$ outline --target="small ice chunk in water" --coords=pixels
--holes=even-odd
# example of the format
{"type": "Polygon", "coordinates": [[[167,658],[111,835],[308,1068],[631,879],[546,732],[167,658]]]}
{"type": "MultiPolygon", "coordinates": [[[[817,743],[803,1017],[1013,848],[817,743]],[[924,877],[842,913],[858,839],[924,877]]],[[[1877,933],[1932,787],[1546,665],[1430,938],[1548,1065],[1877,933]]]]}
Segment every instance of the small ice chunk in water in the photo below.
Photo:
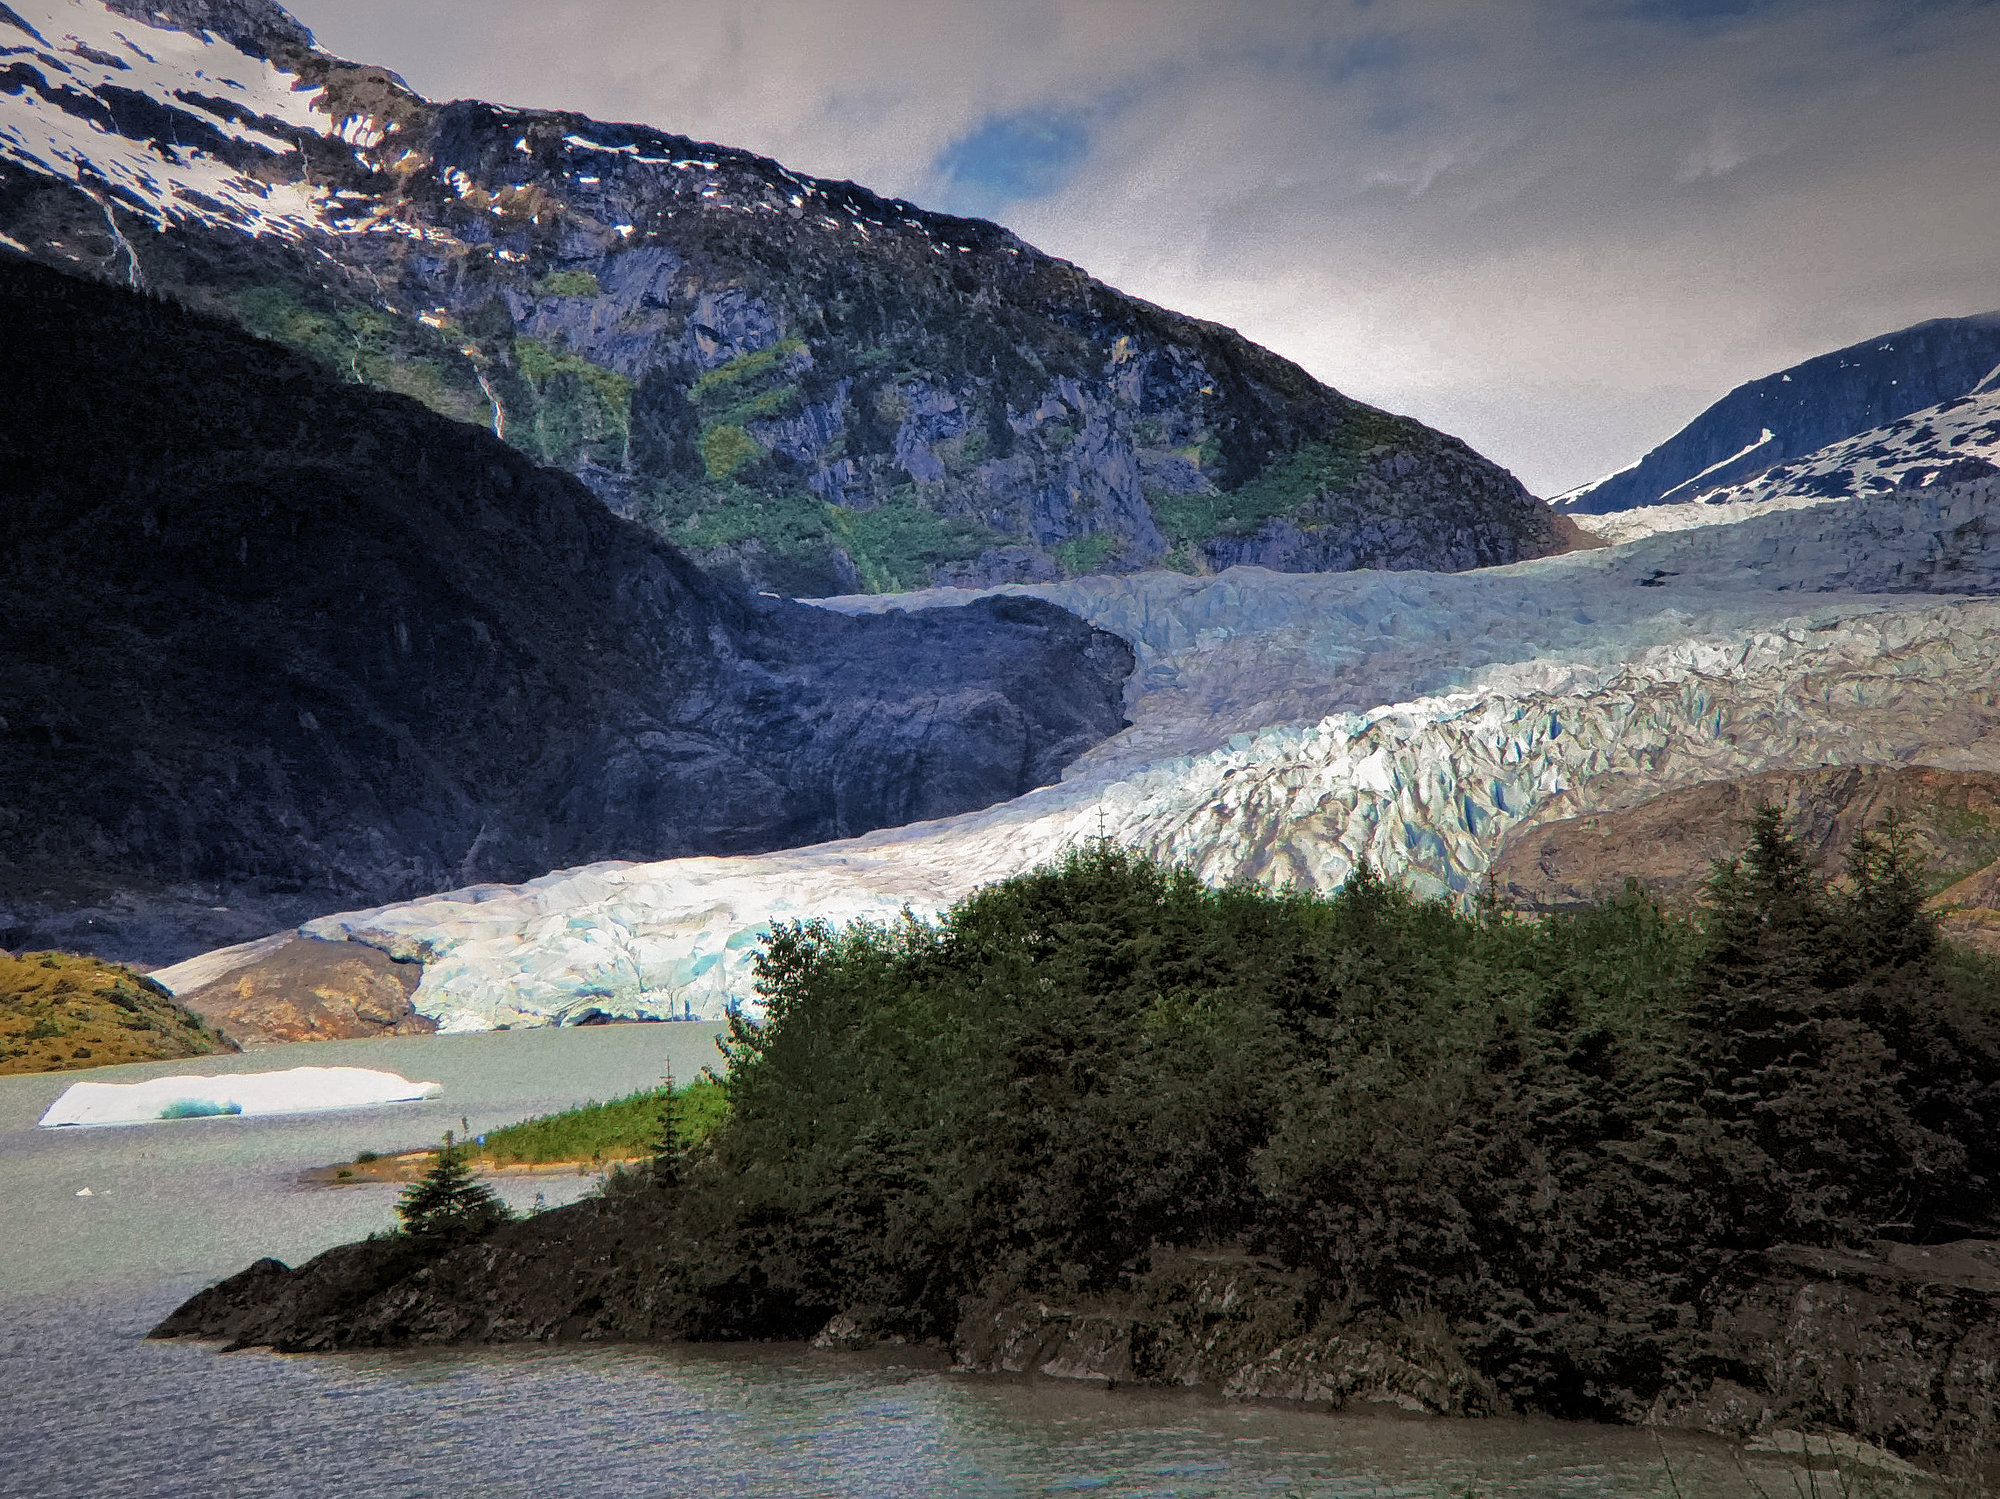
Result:
{"type": "Polygon", "coordinates": [[[173,1076],[126,1084],[82,1082],[70,1086],[38,1121],[44,1127],[129,1124],[224,1115],[269,1115],[356,1108],[436,1097],[444,1090],[434,1081],[412,1082],[394,1073],[353,1067],[303,1067],[274,1072],[210,1076],[173,1076]]]}

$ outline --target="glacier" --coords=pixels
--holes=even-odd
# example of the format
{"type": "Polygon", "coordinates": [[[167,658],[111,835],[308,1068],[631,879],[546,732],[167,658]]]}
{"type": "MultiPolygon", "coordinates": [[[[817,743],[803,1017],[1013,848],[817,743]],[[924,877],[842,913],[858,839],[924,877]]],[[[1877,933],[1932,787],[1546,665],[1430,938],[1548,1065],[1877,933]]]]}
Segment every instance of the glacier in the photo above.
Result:
{"type": "MultiPolygon", "coordinates": [[[[2000,483],[1988,480],[1858,499],[1474,573],[1281,574],[1243,567],[1205,578],[1158,573],[986,590],[1044,597],[1131,641],[1138,662],[1125,699],[1130,727],[1073,763],[1062,781],[986,811],[763,856],[594,864],[514,885],[483,885],[307,923],[305,936],[365,942],[426,965],[414,1002],[448,1031],[559,1023],[591,1014],[702,1019],[758,1012],[753,959],[772,924],[813,919],[842,923],[932,916],[972,891],[1102,836],[1190,865],[1205,878],[1335,888],[1363,856],[1425,895],[1473,895],[1500,838],[1529,820],[1619,808],[1673,787],[1770,769],[1831,764],[1918,764],[2000,771],[2000,598],[2000,550],[1985,547],[2000,518],[2000,483]]],[[[921,594],[819,601],[853,612],[960,602],[977,593],[942,588],[921,594]]]]}
{"type": "Polygon", "coordinates": [[[280,1115],[357,1108],[438,1097],[444,1089],[436,1081],[412,1082],[395,1073],[355,1067],[302,1067],[278,1071],[229,1075],[177,1075],[130,1083],[79,1082],[70,1086],[39,1119],[40,1127],[129,1125],[195,1117],[280,1115]]]}

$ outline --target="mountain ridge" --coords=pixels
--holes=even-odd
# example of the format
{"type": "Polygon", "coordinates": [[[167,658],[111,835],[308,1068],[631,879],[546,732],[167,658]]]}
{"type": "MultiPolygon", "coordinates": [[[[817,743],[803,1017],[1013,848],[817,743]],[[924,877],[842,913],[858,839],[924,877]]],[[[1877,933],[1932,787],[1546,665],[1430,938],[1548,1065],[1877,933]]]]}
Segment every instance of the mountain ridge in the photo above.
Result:
{"type": "MultiPolygon", "coordinates": [[[[1789,493],[1782,481],[1823,450],[1935,407],[1975,395],[2000,376],[2000,310],[1962,317],[1932,319],[1822,354],[1738,386],[1627,468],[1554,497],[1549,503],[1565,515],[1601,515],[1650,506],[1748,499],[1747,488],[1759,484],[1759,500],[1789,493]]],[[[1821,481],[1819,489],[1802,492],[1825,499],[1843,498],[1853,490],[1821,481]]]]}
{"type": "Polygon", "coordinates": [[[158,963],[293,924],[365,891],[419,894],[446,884],[652,850],[746,853],[935,817],[1021,794],[1120,726],[1130,648],[1053,607],[1026,600],[857,621],[741,591],[704,573],[668,543],[609,513],[579,483],[407,398],[337,381],[311,360],[165,302],[6,258],[0,272],[0,503],[7,517],[0,629],[0,938],[158,963]]]}
{"type": "Polygon", "coordinates": [[[275,5],[189,0],[153,7],[122,0],[116,14],[199,41],[177,60],[157,45],[137,74],[132,27],[108,26],[90,42],[5,48],[0,75],[0,230],[16,249],[71,271],[155,284],[368,382],[405,390],[444,414],[486,424],[529,455],[577,473],[611,506],[670,536],[707,566],[772,592],[822,594],[1021,581],[1166,565],[1199,572],[1251,558],[1277,568],[1487,566],[1590,542],[1464,443],[1350,399],[1232,331],[1127,297],[987,222],[937,214],[847,183],[811,178],[753,153],[563,112],[420,99],[390,71],[328,57],[275,5]]]}

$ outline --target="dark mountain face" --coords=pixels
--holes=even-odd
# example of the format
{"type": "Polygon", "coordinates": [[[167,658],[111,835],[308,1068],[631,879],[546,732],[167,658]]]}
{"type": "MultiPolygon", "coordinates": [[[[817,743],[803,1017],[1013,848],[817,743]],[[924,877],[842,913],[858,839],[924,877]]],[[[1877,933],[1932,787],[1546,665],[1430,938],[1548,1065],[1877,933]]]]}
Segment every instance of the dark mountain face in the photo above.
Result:
{"type": "Polygon", "coordinates": [[[1023,793],[1121,726],[1127,645],[1035,600],[990,600],[969,608],[857,619],[740,592],[483,430],[440,418],[411,400],[335,380],[317,362],[177,308],[14,260],[0,263],[0,601],[0,943],[59,940],[160,962],[314,913],[598,860],[765,851],[968,810],[1023,793]]]}
{"type": "Polygon", "coordinates": [[[888,591],[939,582],[985,583],[1164,565],[1197,571],[1249,558],[1277,567],[1463,568],[1561,551],[1578,538],[1510,476],[1453,439],[1350,400],[1232,332],[1124,296],[990,223],[929,213],[848,183],[813,180],[748,153],[574,115],[422,100],[386,71],[327,58],[277,7],[246,0],[118,0],[119,28],[79,53],[27,1],[1,18],[0,120],[22,119],[21,143],[0,142],[0,229],[23,251],[64,269],[165,288],[363,381],[412,394],[439,412],[490,426],[522,452],[580,475],[611,507],[664,533],[710,568],[789,594],[888,591]],[[158,38],[198,36],[206,52],[177,61],[158,38]],[[216,97],[221,77],[236,78],[241,96],[216,97]]]}
{"type": "Polygon", "coordinates": [[[1693,500],[1706,491],[1741,485],[1777,466],[1940,403],[1964,397],[2000,370],[2000,311],[1967,318],[1933,320],[1842,349],[1737,388],[1632,467],[1554,501],[1566,513],[1603,514],[1642,506],[1693,500]]]}

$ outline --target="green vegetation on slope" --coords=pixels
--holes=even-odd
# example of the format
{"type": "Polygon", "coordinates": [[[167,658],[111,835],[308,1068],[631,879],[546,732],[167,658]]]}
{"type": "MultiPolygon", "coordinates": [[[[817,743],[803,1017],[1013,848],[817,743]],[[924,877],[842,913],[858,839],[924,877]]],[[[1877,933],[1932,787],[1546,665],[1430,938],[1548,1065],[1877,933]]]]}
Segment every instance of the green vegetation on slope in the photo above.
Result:
{"type": "Polygon", "coordinates": [[[538,295],[560,297],[583,297],[594,298],[602,295],[602,288],[597,276],[591,271],[568,270],[551,273],[536,283],[534,288],[538,295]]]}
{"type": "Polygon", "coordinates": [[[581,357],[532,338],[518,337],[513,342],[513,354],[520,373],[535,398],[524,425],[517,418],[511,430],[516,442],[544,462],[566,464],[586,455],[622,463],[630,435],[631,380],[581,357]]]}
{"type": "Polygon", "coordinates": [[[720,423],[703,429],[699,444],[708,477],[714,480],[728,480],[748,463],[764,455],[764,450],[739,426],[727,423],[720,423]]]}
{"type": "MultiPolygon", "coordinates": [[[[1217,535],[1252,535],[1269,519],[1299,511],[1320,496],[1343,493],[1354,484],[1370,454],[1382,447],[1420,450],[1431,434],[1413,420],[1357,407],[1330,438],[1309,443],[1234,490],[1214,493],[1161,494],[1149,498],[1162,534],[1175,544],[1197,544],[1217,535]]],[[[1203,462],[1213,462],[1212,455],[1202,454],[1203,462]]]]}
{"type": "Polygon", "coordinates": [[[13,957],[0,950],[0,1074],[51,1072],[121,1063],[232,1052],[239,1049],[157,986],[124,966],[60,952],[24,953],[13,957]]]}
{"type": "Polygon", "coordinates": [[[901,495],[867,511],[852,511],[836,506],[826,506],[828,519],[869,593],[899,592],[927,587],[932,567],[973,557],[997,539],[988,529],[970,517],[940,515],[915,500],[901,495]]]}
{"type": "Polygon", "coordinates": [[[642,518],[669,540],[697,555],[712,572],[738,571],[790,596],[821,596],[852,591],[891,592],[926,587],[930,567],[975,556],[997,539],[973,518],[940,515],[903,496],[862,512],[826,503],[802,488],[772,490],[754,487],[733,477],[705,485],[660,485],[642,509],[642,518]],[[853,575],[842,575],[829,560],[837,555],[849,561],[853,575]],[[729,560],[733,552],[751,564],[733,570],[729,560]]]}
{"type": "Polygon", "coordinates": [[[329,296],[324,305],[311,306],[282,285],[259,285],[234,294],[224,305],[252,332],[317,359],[349,381],[410,396],[441,415],[482,425],[491,424],[490,405],[479,387],[477,369],[468,356],[436,330],[413,318],[394,317],[372,306],[338,303],[329,296]]]}
{"type": "Polygon", "coordinates": [[[740,355],[704,373],[694,381],[689,391],[689,399],[699,404],[706,404],[728,396],[745,385],[775,370],[783,362],[805,349],[804,340],[789,336],[765,348],[740,355]]]}

